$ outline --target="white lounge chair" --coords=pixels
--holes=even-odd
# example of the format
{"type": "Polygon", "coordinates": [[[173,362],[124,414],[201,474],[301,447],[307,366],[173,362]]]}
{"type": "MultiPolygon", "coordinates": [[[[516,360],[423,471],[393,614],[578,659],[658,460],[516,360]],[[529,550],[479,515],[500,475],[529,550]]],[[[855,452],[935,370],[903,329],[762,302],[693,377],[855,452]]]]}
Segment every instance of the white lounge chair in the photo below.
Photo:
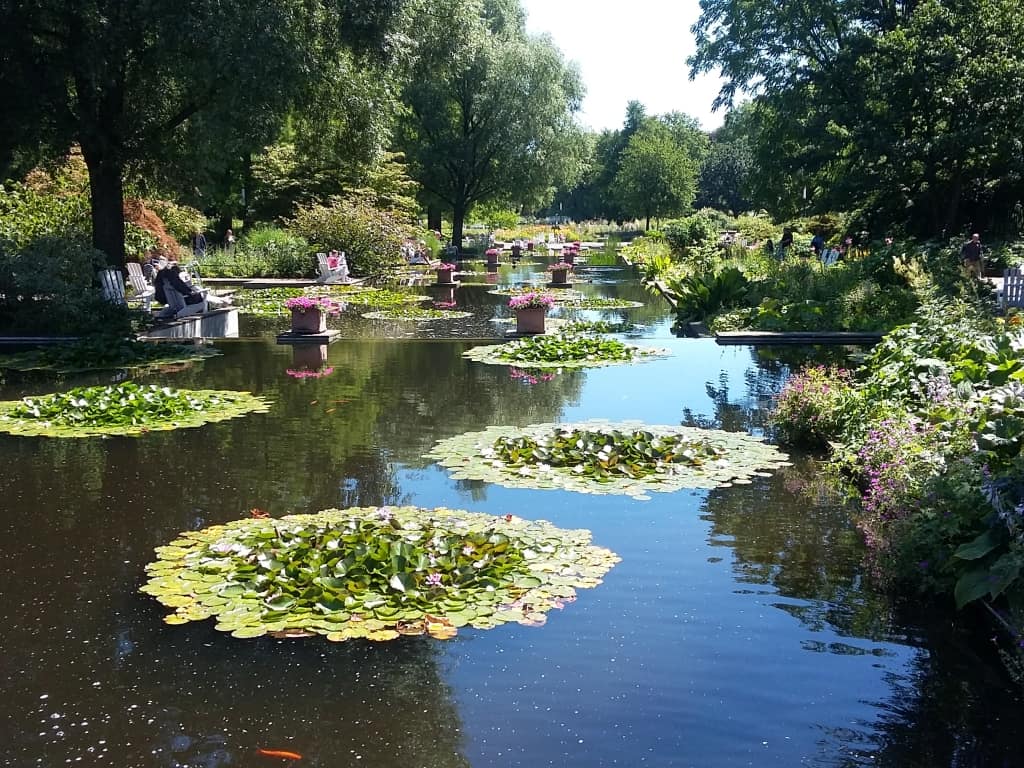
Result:
{"type": "Polygon", "coordinates": [[[116,304],[126,305],[125,286],[122,274],[118,269],[111,267],[99,271],[98,276],[100,284],[101,294],[106,301],[116,304]]]}
{"type": "Polygon", "coordinates": [[[341,252],[332,266],[332,257],[325,253],[317,253],[319,275],[316,282],[323,284],[335,284],[348,282],[349,278],[349,271],[346,258],[345,253],[341,252]]]}
{"type": "Polygon", "coordinates": [[[131,300],[141,302],[144,311],[149,312],[155,295],[155,290],[154,286],[148,283],[145,278],[140,264],[133,262],[128,262],[127,265],[129,283],[132,287],[133,293],[131,300]]]}
{"type": "Polygon", "coordinates": [[[841,254],[838,249],[830,248],[823,251],[820,258],[823,267],[827,267],[834,266],[838,261],[841,254]]]}
{"type": "Polygon", "coordinates": [[[1024,307],[1024,275],[1020,267],[1005,269],[1003,273],[1003,285],[1002,289],[999,293],[999,297],[1001,308],[1004,313],[1010,308],[1019,308],[1024,307]]]}

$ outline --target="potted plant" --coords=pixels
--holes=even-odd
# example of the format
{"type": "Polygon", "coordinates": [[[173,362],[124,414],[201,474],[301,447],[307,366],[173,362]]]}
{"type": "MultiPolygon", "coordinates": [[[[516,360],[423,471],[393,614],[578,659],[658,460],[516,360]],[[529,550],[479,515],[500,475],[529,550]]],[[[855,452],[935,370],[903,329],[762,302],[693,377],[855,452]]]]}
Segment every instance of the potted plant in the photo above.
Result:
{"type": "Polygon", "coordinates": [[[436,266],[437,284],[447,285],[454,283],[453,274],[457,267],[452,263],[441,263],[436,266]]]}
{"type": "Polygon", "coordinates": [[[326,332],[326,319],[329,314],[338,314],[340,307],[337,302],[325,297],[316,297],[303,296],[286,299],[285,307],[291,311],[291,332],[298,334],[313,334],[326,332]]]}
{"type": "Polygon", "coordinates": [[[500,251],[497,247],[488,248],[485,252],[486,260],[488,265],[497,265],[499,259],[500,251]]]}
{"type": "Polygon", "coordinates": [[[547,268],[551,275],[551,284],[555,286],[568,286],[568,281],[567,276],[572,267],[570,263],[564,261],[560,261],[549,266],[547,268]]]}
{"type": "Polygon", "coordinates": [[[538,293],[527,293],[511,298],[508,305],[516,314],[516,329],[519,334],[537,334],[544,333],[546,312],[554,303],[554,298],[548,294],[538,293]]]}

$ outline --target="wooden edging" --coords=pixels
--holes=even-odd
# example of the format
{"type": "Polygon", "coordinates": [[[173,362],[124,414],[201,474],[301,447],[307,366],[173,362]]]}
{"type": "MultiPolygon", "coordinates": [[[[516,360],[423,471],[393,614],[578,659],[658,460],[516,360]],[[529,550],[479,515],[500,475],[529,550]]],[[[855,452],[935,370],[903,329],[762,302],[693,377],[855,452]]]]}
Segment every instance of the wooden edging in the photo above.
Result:
{"type": "Polygon", "coordinates": [[[716,343],[723,345],[855,345],[875,344],[880,341],[884,334],[878,332],[804,331],[781,332],[761,331],[733,331],[717,333],[715,337],[716,343]]]}

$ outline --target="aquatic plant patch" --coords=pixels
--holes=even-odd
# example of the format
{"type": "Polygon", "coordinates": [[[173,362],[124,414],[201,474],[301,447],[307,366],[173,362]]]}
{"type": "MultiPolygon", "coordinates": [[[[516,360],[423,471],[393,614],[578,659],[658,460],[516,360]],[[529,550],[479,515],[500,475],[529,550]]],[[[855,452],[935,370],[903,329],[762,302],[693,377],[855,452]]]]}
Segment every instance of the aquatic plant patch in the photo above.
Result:
{"type": "Polygon", "coordinates": [[[362,314],[364,318],[375,320],[423,322],[427,321],[459,319],[471,317],[473,313],[443,309],[401,306],[362,314]]]}
{"type": "Polygon", "coordinates": [[[97,370],[135,369],[187,364],[222,354],[211,347],[188,345],[142,342],[127,338],[114,338],[101,337],[83,339],[75,343],[56,345],[0,357],[0,368],[20,371],[45,370],[60,373],[72,373],[97,370]]]}
{"type": "Polygon", "coordinates": [[[497,426],[439,441],[427,456],[451,470],[453,479],[481,480],[511,487],[561,489],[594,494],[622,494],[645,500],[649,491],[673,491],[683,488],[711,488],[750,483],[753,476],[768,476],[766,470],[788,465],[788,457],[772,446],[745,434],[688,427],[655,426],[634,422],[611,423],[594,421],[575,424],[537,424],[525,428],[497,426]]]}
{"type": "Polygon", "coordinates": [[[569,324],[566,329],[568,332],[608,334],[615,333],[631,333],[639,330],[643,327],[630,322],[613,322],[601,320],[594,321],[575,321],[569,324]]]}
{"type": "Polygon", "coordinates": [[[596,335],[564,333],[560,334],[538,335],[516,340],[505,344],[474,347],[462,354],[465,358],[488,364],[528,367],[591,367],[648,360],[669,355],[667,350],[633,346],[609,337],[596,335]]]}
{"type": "Polygon", "coordinates": [[[644,306],[642,302],[614,298],[592,297],[582,297],[578,298],[571,298],[561,299],[559,303],[569,308],[576,309],[610,310],[619,309],[627,309],[638,308],[644,306]]]}
{"type": "Polygon", "coordinates": [[[194,427],[251,413],[270,410],[266,399],[245,392],[206,390],[180,390],[152,385],[142,386],[130,382],[114,385],[72,389],[66,392],[26,398],[15,401],[0,401],[0,431],[23,436],[78,437],[109,436],[135,436],[149,432],[194,427]]]}
{"type": "Polygon", "coordinates": [[[263,289],[246,289],[238,292],[233,298],[233,305],[243,314],[261,316],[276,316],[290,314],[290,309],[285,307],[285,301],[303,297],[328,298],[338,302],[353,301],[355,296],[376,290],[362,286],[320,286],[267,288],[263,289]]]}
{"type": "Polygon", "coordinates": [[[351,304],[376,309],[385,309],[430,300],[431,296],[394,291],[387,289],[371,289],[346,297],[351,304]]]}
{"type": "Polygon", "coordinates": [[[164,619],[171,625],[215,618],[217,628],[238,638],[324,636],[332,642],[358,638],[385,642],[403,635],[428,635],[440,639],[452,638],[462,626],[486,629],[511,621],[534,627],[545,623],[546,612],[575,600],[577,589],[595,587],[619,559],[612,551],[591,544],[589,530],[563,530],[545,521],[530,521],[510,515],[501,517],[444,508],[383,507],[338,509],[271,519],[260,516],[182,533],[177,540],[156,549],[158,559],[146,566],[148,582],[140,589],[175,611],[164,619]]]}

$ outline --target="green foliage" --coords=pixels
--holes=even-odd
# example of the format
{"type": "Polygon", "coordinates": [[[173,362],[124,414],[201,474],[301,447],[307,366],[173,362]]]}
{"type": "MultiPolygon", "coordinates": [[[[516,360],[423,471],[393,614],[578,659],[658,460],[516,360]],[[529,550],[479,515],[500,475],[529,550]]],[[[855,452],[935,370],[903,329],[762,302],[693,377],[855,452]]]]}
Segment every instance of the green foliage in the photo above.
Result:
{"type": "Polygon", "coordinates": [[[292,228],[320,251],[339,249],[347,254],[349,266],[353,273],[366,277],[384,275],[401,263],[401,249],[404,233],[403,225],[390,213],[380,210],[365,202],[337,199],[326,205],[315,204],[297,209],[292,228]]]}
{"type": "Polygon", "coordinates": [[[207,277],[309,278],[316,276],[315,263],[311,248],[304,238],[288,231],[271,227],[261,227],[248,232],[231,248],[218,249],[210,252],[203,259],[201,267],[207,277]]]}
{"type": "Polygon", "coordinates": [[[613,192],[626,215],[646,219],[648,227],[652,218],[679,215],[691,205],[696,193],[696,161],[675,139],[669,129],[659,122],[652,122],[632,136],[623,153],[613,192]]]}
{"type": "Polygon", "coordinates": [[[760,243],[772,238],[776,245],[782,233],[781,227],[775,224],[768,215],[761,213],[755,214],[745,214],[738,217],[736,221],[736,227],[741,237],[752,243],[760,243]]]}
{"type": "Polygon", "coordinates": [[[209,229],[209,223],[205,215],[195,208],[166,200],[154,199],[146,199],[145,204],[159,216],[167,231],[180,244],[185,245],[189,243],[193,233],[197,231],[204,232],[209,229]]]}
{"type": "Polygon", "coordinates": [[[682,255],[691,247],[705,244],[717,240],[719,229],[718,223],[703,212],[699,212],[691,216],[667,222],[662,225],[662,229],[674,253],[682,255]]]}
{"type": "Polygon", "coordinates": [[[29,242],[16,251],[0,241],[0,326],[8,332],[78,336],[97,331],[127,335],[129,328],[127,308],[105,301],[94,281],[98,270],[104,266],[104,255],[86,245],[79,239],[70,240],[47,236],[29,242]]]}
{"type": "Polygon", "coordinates": [[[748,292],[749,284],[742,271],[734,267],[729,267],[717,272],[686,276],[668,281],[668,286],[677,302],[677,322],[681,324],[708,319],[715,314],[738,305],[743,302],[748,292]]]}
{"type": "Polygon", "coordinates": [[[396,306],[389,309],[362,314],[364,318],[376,320],[423,322],[442,320],[452,320],[472,317],[472,312],[456,311],[433,308],[428,308],[401,306],[396,306]]]}
{"type": "Polygon", "coordinates": [[[19,401],[0,402],[0,431],[26,436],[85,437],[114,435],[135,436],[148,432],[199,426],[206,423],[237,417],[248,412],[269,410],[264,400],[248,393],[199,390],[174,390],[168,387],[142,386],[126,382],[115,386],[78,388],[65,392],[37,397],[26,397],[19,401]]]}
{"type": "Polygon", "coordinates": [[[216,618],[216,628],[238,638],[324,636],[332,642],[356,638],[383,641],[406,635],[428,634],[437,639],[454,638],[459,627],[492,628],[508,621],[533,626],[544,624],[545,612],[574,599],[578,588],[595,587],[619,559],[611,551],[591,545],[589,531],[559,529],[547,522],[530,522],[510,515],[499,517],[441,508],[386,507],[327,510],[311,515],[290,515],[278,520],[248,519],[185,533],[157,551],[158,559],[147,566],[148,582],[140,589],[176,611],[164,619],[171,625],[216,618]]]}
{"type": "Polygon", "coordinates": [[[68,240],[87,242],[91,228],[89,202],[85,195],[75,191],[38,190],[25,184],[10,183],[0,186],[0,239],[9,243],[8,247],[19,248],[27,247],[32,241],[42,238],[62,238],[68,240]]]}

